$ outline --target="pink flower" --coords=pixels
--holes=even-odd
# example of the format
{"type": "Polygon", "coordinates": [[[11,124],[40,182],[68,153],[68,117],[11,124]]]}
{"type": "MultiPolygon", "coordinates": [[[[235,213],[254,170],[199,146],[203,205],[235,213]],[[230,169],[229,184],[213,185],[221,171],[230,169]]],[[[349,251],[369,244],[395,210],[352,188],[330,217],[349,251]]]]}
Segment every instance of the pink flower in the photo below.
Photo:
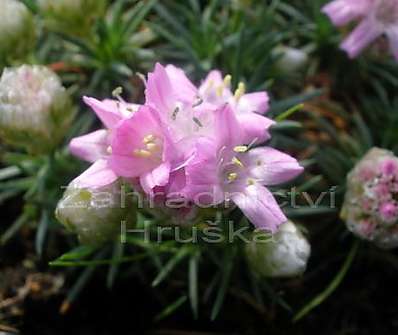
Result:
{"type": "Polygon", "coordinates": [[[251,149],[241,145],[242,133],[237,119],[229,105],[226,105],[216,112],[215,129],[215,138],[203,138],[198,140],[196,148],[197,152],[194,158],[186,168],[187,185],[184,191],[186,196],[192,199],[194,203],[203,205],[212,204],[218,204],[231,200],[236,204],[256,227],[276,231],[277,227],[287,220],[270,191],[262,185],[273,185],[288,181],[302,172],[302,168],[295,159],[274,149],[266,147],[251,149]]]}
{"type": "Polygon", "coordinates": [[[160,120],[156,112],[151,107],[143,106],[130,117],[119,122],[117,127],[112,132],[111,155],[109,159],[109,167],[119,176],[129,178],[140,178],[141,185],[148,194],[152,193],[153,188],[157,186],[164,186],[168,183],[173,161],[176,156],[175,150],[172,146],[167,130],[163,128],[160,120]]]}
{"type": "Polygon", "coordinates": [[[230,105],[235,114],[242,129],[242,143],[251,143],[254,141],[261,143],[271,138],[268,129],[276,122],[263,116],[269,109],[269,99],[268,95],[265,91],[252,93],[245,93],[246,89],[244,84],[240,82],[234,94],[231,92],[231,76],[228,75],[223,78],[220,71],[212,70],[208,75],[199,88],[199,96],[206,102],[219,107],[226,103],[230,105]]]}
{"type": "Polygon", "coordinates": [[[287,181],[301,173],[302,168],[295,159],[274,149],[266,147],[248,148],[269,138],[268,128],[275,122],[261,115],[268,110],[268,97],[265,91],[246,94],[244,85],[240,83],[234,95],[230,89],[230,76],[222,79],[220,71],[212,71],[200,87],[195,87],[182,70],[171,65],[164,67],[157,63],[153,73],[149,73],[146,85],[145,104],[140,106],[112,100],[99,101],[92,98],[84,98],[85,102],[92,108],[106,128],[73,139],[70,144],[71,153],[94,164],[74,181],[81,187],[95,188],[104,186],[122,178],[131,183],[133,187],[149,196],[160,210],[183,220],[192,216],[202,204],[217,205],[231,200],[240,208],[252,223],[258,227],[275,231],[286,219],[272,194],[265,186],[278,184],[287,181]],[[185,204],[171,211],[165,211],[167,201],[185,204]]]}
{"type": "Polygon", "coordinates": [[[390,42],[391,51],[398,61],[398,2],[395,0],[335,0],[323,7],[322,11],[327,14],[336,26],[342,26],[353,20],[360,20],[361,22],[347,38],[342,42],[341,48],[347,52],[351,58],[355,58],[371,43],[377,38],[384,34],[386,34],[390,42]]]}
{"type": "Polygon", "coordinates": [[[72,139],[69,145],[70,152],[83,160],[94,163],[89,169],[79,176],[78,180],[80,187],[87,187],[91,188],[102,187],[112,183],[117,179],[117,175],[108,167],[108,159],[110,155],[110,133],[120,121],[129,116],[137,110],[138,105],[131,104],[127,104],[112,100],[108,100],[100,101],[93,98],[84,97],[85,103],[90,106],[107,129],[103,129],[78,137],[72,139]]]}
{"type": "Polygon", "coordinates": [[[230,76],[226,76],[223,80],[219,71],[212,71],[200,87],[196,88],[185,75],[183,71],[171,65],[164,67],[160,64],[156,64],[154,72],[149,74],[146,89],[146,104],[157,110],[162,120],[169,128],[175,142],[184,141],[180,144],[186,145],[186,152],[190,153],[193,148],[194,137],[201,136],[207,136],[214,131],[214,112],[226,103],[229,103],[239,122],[242,132],[242,141],[247,144],[255,141],[260,143],[270,138],[268,128],[275,122],[261,115],[268,109],[268,96],[266,92],[261,92],[245,94],[244,84],[240,84],[234,95],[230,90],[230,76]]]}
{"type": "Polygon", "coordinates": [[[379,209],[381,217],[385,222],[392,223],[396,222],[398,219],[398,207],[396,203],[394,202],[387,202],[381,204],[379,209]]]}
{"type": "Polygon", "coordinates": [[[398,163],[393,159],[388,159],[384,161],[383,161],[381,165],[381,171],[384,175],[392,177],[394,176],[398,176],[398,163]]]}
{"type": "Polygon", "coordinates": [[[161,64],[156,64],[154,72],[148,74],[148,78],[146,88],[146,105],[150,106],[158,115],[161,121],[167,129],[173,142],[180,153],[181,160],[185,160],[191,156],[196,138],[202,136],[207,136],[213,132],[214,114],[216,107],[201,102],[198,96],[197,88],[191,83],[182,70],[170,65],[165,68],[161,64]]]}

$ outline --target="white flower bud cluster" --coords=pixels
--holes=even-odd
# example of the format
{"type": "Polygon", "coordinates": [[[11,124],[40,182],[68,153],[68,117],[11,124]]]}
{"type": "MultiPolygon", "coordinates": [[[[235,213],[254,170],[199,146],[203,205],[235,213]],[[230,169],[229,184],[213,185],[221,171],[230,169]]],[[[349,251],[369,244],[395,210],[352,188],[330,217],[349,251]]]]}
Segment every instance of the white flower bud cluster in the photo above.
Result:
{"type": "Polygon", "coordinates": [[[289,221],[280,226],[279,230],[268,240],[264,240],[260,238],[254,239],[246,246],[246,255],[249,263],[253,271],[260,276],[269,277],[291,277],[299,275],[305,271],[311,252],[310,244],[297,227],[290,221],[289,221]]]}
{"type": "Polygon", "coordinates": [[[122,221],[125,221],[126,226],[131,226],[135,219],[135,212],[131,206],[122,206],[121,201],[121,182],[117,181],[107,186],[97,189],[81,188],[78,183],[72,181],[64,193],[63,197],[59,202],[55,212],[57,219],[71,231],[77,234],[81,243],[86,244],[100,244],[114,239],[120,234],[122,221]]]}
{"type": "Polygon", "coordinates": [[[4,58],[19,58],[28,52],[34,46],[36,34],[33,15],[21,1],[13,0],[0,0],[0,61],[4,58]]]}
{"type": "Polygon", "coordinates": [[[58,76],[52,71],[46,67],[42,66],[34,66],[24,65],[17,68],[6,68],[3,73],[0,79],[0,135],[4,141],[12,145],[21,146],[34,153],[46,152],[59,143],[73,118],[74,110],[69,94],[63,86],[58,76]]]}

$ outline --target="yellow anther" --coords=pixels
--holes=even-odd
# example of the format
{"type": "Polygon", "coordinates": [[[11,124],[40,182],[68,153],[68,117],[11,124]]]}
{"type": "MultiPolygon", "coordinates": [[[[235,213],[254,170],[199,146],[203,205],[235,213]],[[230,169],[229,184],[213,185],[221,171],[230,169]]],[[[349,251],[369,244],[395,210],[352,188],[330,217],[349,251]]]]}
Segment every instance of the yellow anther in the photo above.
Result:
{"type": "Polygon", "coordinates": [[[135,149],[133,155],[142,158],[147,158],[151,156],[153,154],[150,151],[141,149],[135,149]]]}
{"type": "Polygon", "coordinates": [[[228,181],[232,182],[236,180],[238,176],[238,174],[234,172],[230,173],[229,172],[227,179],[228,177],[228,181]]]}
{"type": "Polygon", "coordinates": [[[110,146],[108,146],[106,150],[106,151],[108,154],[112,154],[112,147],[110,146]]]}
{"type": "Polygon", "coordinates": [[[243,153],[247,151],[248,149],[248,147],[246,146],[235,146],[233,150],[237,153],[243,153]]]}
{"type": "Polygon", "coordinates": [[[244,83],[242,82],[241,81],[238,85],[238,87],[235,92],[234,97],[237,101],[238,100],[245,94],[246,88],[244,83]]]}
{"type": "Polygon", "coordinates": [[[255,180],[251,178],[250,177],[247,181],[247,184],[250,186],[255,184],[255,180]]]}
{"type": "Polygon", "coordinates": [[[143,139],[143,143],[146,144],[151,143],[155,140],[155,136],[152,134],[150,134],[146,136],[143,139]]]}
{"type": "Polygon", "coordinates": [[[119,86],[120,87],[116,87],[112,92],[112,96],[116,97],[116,98],[120,97],[123,92],[123,88],[119,86]]]}
{"type": "Polygon", "coordinates": [[[224,88],[225,88],[223,84],[221,85],[219,85],[216,89],[216,94],[218,97],[222,97],[224,88]]]}
{"type": "Polygon", "coordinates": [[[242,162],[236,157],[233,157],[232,159],[232,163],[240,167],[243,167],[244,166],[242,162]]]}
{"type": "Polygon", "coordinates": [[[158,151],[159,147],[159,145],[155,143],[151,142],[146,144],[146,148],[151,152],[158,151]]]}
{"type": "Polygon", "coordinates": [[[225,87],[229,87],[231,84],[232,76],[230,75],[226,75],[224,78],[223,82],[225,87]]]}

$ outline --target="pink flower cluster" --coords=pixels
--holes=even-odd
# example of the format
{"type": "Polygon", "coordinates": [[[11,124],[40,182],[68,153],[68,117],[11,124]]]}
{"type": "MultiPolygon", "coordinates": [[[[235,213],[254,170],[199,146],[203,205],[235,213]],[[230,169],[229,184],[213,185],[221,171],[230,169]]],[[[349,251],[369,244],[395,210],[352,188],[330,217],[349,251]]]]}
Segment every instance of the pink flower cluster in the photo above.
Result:
{"type": "Polygon", "coordinates": [[[355,58],[371,43],[379,37],[385,34],[389,40],[391,49],[394,56],[398,60],[398,0],[335,0],[323,7],[323,12],[328,15],[336,26],[342,26],[354,20],[360,20],[360,23],[341,45],[342,49],[346,51],[351,58],[355,58]]]}
{"type": "Polygon", "coordinates": [[[348,188],[343,210],[343,216],[346,220],[349,229],[361,237],[373,241],[380,246],[388,248],[398,246],[398,158],[394,157],[391,152],[384,150],[375,148],[370,151],[358,164],[354,170],[348,175],[348,188]]]}
{"type": "Polygon", "coordinates": [[[273,231],[281,224],[287,220],[270,191],[265,186],[279,184],[295,177],[302,172],[302,168],[295,159],[270,147],[258,146],[271,137],[267,129],[275,122],[262,115],[268,110],[268,96],[266,92],[246,93],[244,84],[240,83],[235,92],[231,92],[231,76],[222,77],[220,71],[212,71],[198,88],[186,76],[182,70],[172,65],[163,66],[157,63],[153,72],[149,74],[146,82],[145,101],[143,105],[128,104],[123,101],[106,100],[102,101],[85,97],[84,101],[91,107],[106,128],[73,139],[70,144],[71,153],[94,164],[75,180],[82,187],[97,188],[111,183],[120,177],[139,187],[150,198],[161,192],[168,198],[183,199],[195,204],[216,205],[231,201],[236,204],[256,227],[273,231]]]}

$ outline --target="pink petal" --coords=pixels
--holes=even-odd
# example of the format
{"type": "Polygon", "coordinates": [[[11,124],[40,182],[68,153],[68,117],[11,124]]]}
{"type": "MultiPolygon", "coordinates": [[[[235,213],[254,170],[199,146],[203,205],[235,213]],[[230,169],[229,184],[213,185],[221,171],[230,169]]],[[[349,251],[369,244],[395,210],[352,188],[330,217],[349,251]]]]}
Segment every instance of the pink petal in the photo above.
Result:
{"type": "Polygon", "coordinates": [[[86,104],[91,107],[101,121],[108,129],[112,129],[122,118],[122,117],[117,108],[116,105],[110,104],[107,102],[102,102],[94,98],[84,96],[83,99],[86,104]]]}
{"type": "Polygon", "coordinates": [[[151,108],[144,106],[130,118],[123,120],[114,131],[112,137],[112,153],[110,159],[110,166],[118,175],[129,178],[138,177],[143,174],[151,171],[162,163],[163,153],[164,148],[160,148],[162,151],[153,154],[149,157],[141,157],[135,154],[135,150],[146,149],[143,140],[147,135],[153,135],[165,144],[163,133],[159,126],[159,122],[156,117],[156,115],[151,108]]]}
{"type": "Polygon", "coordinates": [[[243,135],[242,143],[247,144],[253,143],[254,140],[256,144],[263,143],[271,137],[268,130],[275,122],[272,120],[261,115],[253,113],[246,113],[242,114],[238,114],[237,118],[242,129],[243,135]]]}
{"type": "Polygon", "coordinates": [[[204,99],[205,102],[211,103],[219,106],[220,105],[230,100],[233,96],[232,91],[231,93],[230,87],[224,86],[223,78],[221,72],[217,70],[212,70],[208,75],[199,88],[199,93],[200,97],[204,99]]]}
{"type": "Polygon", "coordinates": [[[102,129],[82,136],[73,138],[69,145],[69,149],[72,154],[77,157],[85,161],[94,162],[99,159],[108,156],[107,149],[109,145],[109,133],[106,129],[102,129]]]}
{"type": "Polygon", "coordinates": [[[232,199],[236,205],[237,205],[256,228],[276,232],[279,225],[283,224],[287,219],[270,191],[259,185],[251,185],[246,188],[245,192],[239,193],[235,193],[232,195],[232,199]]]}
{"type": "Polygon", "coordinates": [[[341,48],[347,52],[350,58],[355,58],[372,42],[383,33],[378,25],[375,25],[375,23],[369,19],[362,21],[346,39],[342,42],[341,48]]]}
{"type": "Polygon", "coordinates": [[[183,101],[188,103],[192,103],[197,96],[198,92],[196,87],[192,83],[186,76],[184,71],[182,69],[178,68],[173,65],[169,64],[165,68],[171,84],[174,92],[176,92],[179,99],[183,101]]]}
{"type": "Polygon", "coordinates": [[[217,150],[215,142],[205,138],[198,139],[196,150],[197,153],[195,157],[185,169],[186,181],[186,186],[183,191],[186,197],[192,200],[197,205],[217,204],[224,201],[224,194],[219,183],[218,172],[217,150]]]}
{"type": "Polygon", "coordinates": [[[260,147],[252,149],[248,152],[244,160],[244,162],[250,170],[250,174],[254,179],[261,180],[261,184],[266,185],[277,185],[288,181],[296,177],[303,172],[303,168],[299,164],[296,159],[284,153],[269,147],[260,147]]]}
{"type": "Polygon", "coordinates": [[[209,72],[206,78],[202,83],[199,88],[200,91],[202,92],[206,90],[210,85],[214,87],[215,87],[223,83],[223,79],[221,71],[217,70],[213,70],[209,72]]]}
{"type": "Polygon", "coordinates": [[[322,12],[329,16],[332,22],[337,26],[341,26],[346,24],[366,14],[370,8],[372,4],[372,0],[335,0],[326,5],[322,8],[322,12]]]}
{"type": "Polygon", "coordinates": [[[165,69],[161,64],[156,63],[154,72],[148,74],[147,86],[145,91],[146,101],[147,104],[163,113],[169,113],[174,107],[175,102],[175,98],[173,95],[173,89],[167,73],[165,69]]]}
{"type": "Polygon", "coordinates": [[[143,174],[140,178],[140,182],[142,187],[147,194],[152,194],[154,188],[158,186],[164,186],[168,183],[170,174],[170,164],[171,163],[168,162],[161,164],[153,170],[147,173],[143,174]]]}
{"type": "Polygon", "coordinates": [[[137,104],[127,103],[121,102],[117,100],[110,99],[106,99],[102,101],[103,104],[113,110],[117,110],[118,114],[123,118],[126,118],[131,117],[132,113],[137,112],[141,105],[137,104]]]}
{"type": "Polygon", "coordinates": [[[234,112],[227,103],[216,112],[215,121],[215,131],[216,141],[218,144],[218,148],[221,148],[225,146],[232,147],[243,144],[243,135],[241,127],[234,112]]]}
{"type": "Polygon", "coordinates": [[[185,188],[186,184],[186,180],[185,169],[183,168],[171,173],[170,176],[169,182],[167,185],[166,191],[168,195],[176,196],[178,193],[180,197],[181,195],[181,191],[185,188]]]}
{"type": "Polygon", "coordinates": [[[237,107],[237,112],[240,113],[247,113],[254,112],[262,114],[269,110],[269,97],[267,93],[265,92],[254,92],[256,93],[251,93],[243,95],[239,100],[237,107]]]}
{"type": "Polygon", "coordinates": [[[73,180],[74,185],[79,188],[99,188],[110,184],[117,180],[118,176],[109,168],[108,163],[105,159],[98,160],[79,176],[73,180]]]}

